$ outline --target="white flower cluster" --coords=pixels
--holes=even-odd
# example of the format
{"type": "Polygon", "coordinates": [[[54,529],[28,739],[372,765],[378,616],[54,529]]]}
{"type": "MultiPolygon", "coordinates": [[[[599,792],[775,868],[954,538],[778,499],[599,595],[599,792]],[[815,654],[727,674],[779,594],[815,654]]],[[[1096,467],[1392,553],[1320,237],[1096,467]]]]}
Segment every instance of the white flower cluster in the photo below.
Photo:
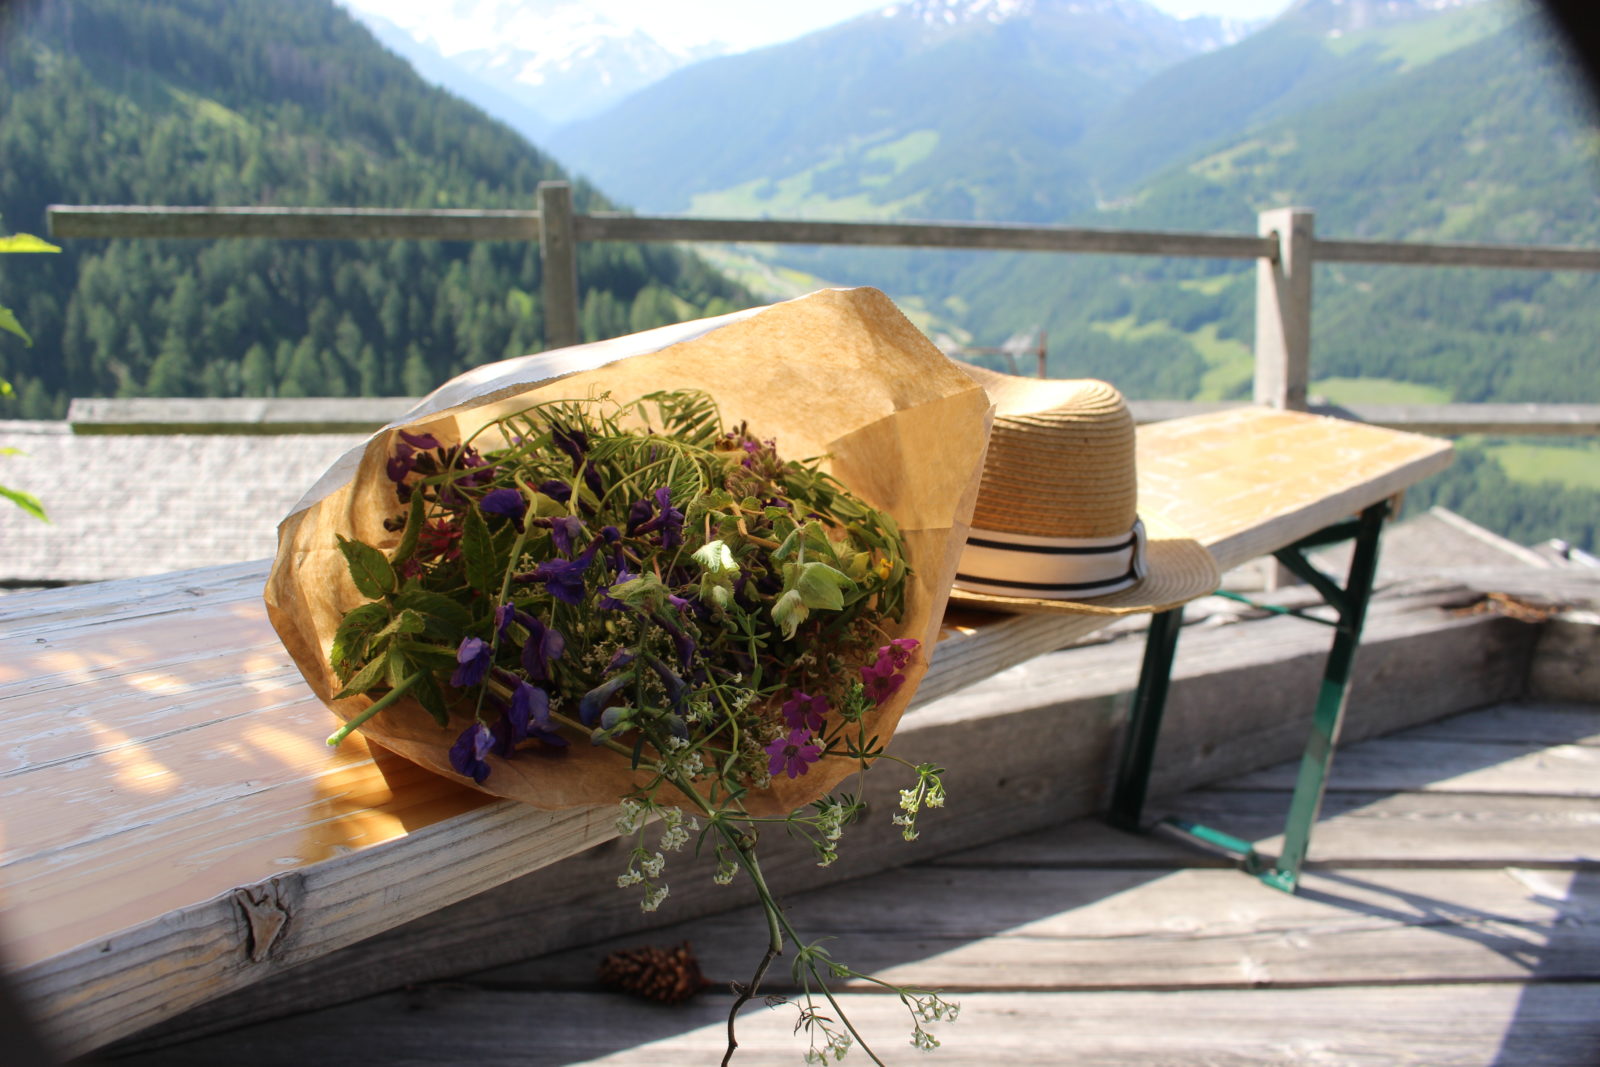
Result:
{"type": "Polygon", "coordinates": [[[738,872],[738,865],[734,860],[724,859],[719,862],[713,878],[714,883],[720,885],[727,885],[731,884],[738,872]]]}
{"type": "Polygon", "coordinates": [[[669,779],[682,777],[689,780],[693,780],[703,774],[705,770],[704,759],[698,750],[691,749],[689,741],[672,736],[667,742],[668,751],[662,753],[660,759],[649,764],[648,768],[653,772],[669,779]]]}
{"type": "Polygon", "coordinates": [[[820,1048],[813,1045],[804,1055],[804,1063],[822,1065],[828,1063],[830,1055],[835,1062],[841,1061],[852,1045],[852,1039],[847,1032],[834,1030],[821,1023],[818,1017],[812,1016],[813,1022],[808,1022],[803,1014],[801,1023],[809,1030],[814,1024],[822,1033],[826,1043],[820,1048]]]}
{"type": "Polygon", "coordinates": [[[673,808],[663,810],[662,819],[665,828],[659,843],[661,848],[666,851],[678,851],[686,844],[692,832],[699,829],[700,825],[695,817],[691,816],[686,817],[681,810],[673,808]]]}
{"type": "Polygon", "coordinates": [[[917,839],[916,818],[922,808],[942,808],[945,801],[945,793],[939,769],[927,764],[918,765],[918,781],[914,787],[900,791],[899,796],[900,813],[891,818],[894,824],[902,827],[902,838],[909,842],[917,839]]]}

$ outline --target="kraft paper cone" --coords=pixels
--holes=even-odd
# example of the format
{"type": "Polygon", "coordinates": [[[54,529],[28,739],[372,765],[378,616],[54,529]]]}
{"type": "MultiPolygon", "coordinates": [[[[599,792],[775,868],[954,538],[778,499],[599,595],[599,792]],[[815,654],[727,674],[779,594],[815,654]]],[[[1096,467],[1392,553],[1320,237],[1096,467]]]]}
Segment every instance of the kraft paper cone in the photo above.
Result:
{"type": "MultiPolygon", "coordinates": [[[[715,398],[727,425],[746,420],[755,435],[774,438],[784,458],[828,457],[822,465],[863,500],[892,515],[905,535],[913,576],[908,584],[905,616],[891,636],[916,638],[921,644],[900,691],[868,718],[868,733],[887,742],[926,669],[974,507],[992,410],[984,390],[928,342],[881,291],[865,288],[823,291],[789,302],[481,367],[448,382],[333,466],[280,525],[278,552],[264,593],[270,620],[316,696],[347,721],[371,704],[366,695],[333,701],[339,686],[328,659],[332,638],[343,614],[366,600],[353,586],[336,543],[340,533],[390,551],[399,540],[381,522],[401,510],[384,468],[399,429],[430,433],[449,446],[498,416],[550,399],[585,398],[607,392],[622,403],[659,389],[700,389],[715,398]]],[[[616,803],[635,781],[621,757],[578,739],[558,757],[529,752],[508,760],[490,756],[491,774],[479,789],[548,809],[616,803]]],[[[473,784],[450,767],[448,749],[469,720],[465,714],[442,729],[414,702],[403,699],[361,727],[366,738],[467,785],[473,784]]],[[[751,811],[766,814],[795,810],[826,794],[856,767],[843,759],[820,761],[798,779],[779,778],[746,800],[751,811]]]]}

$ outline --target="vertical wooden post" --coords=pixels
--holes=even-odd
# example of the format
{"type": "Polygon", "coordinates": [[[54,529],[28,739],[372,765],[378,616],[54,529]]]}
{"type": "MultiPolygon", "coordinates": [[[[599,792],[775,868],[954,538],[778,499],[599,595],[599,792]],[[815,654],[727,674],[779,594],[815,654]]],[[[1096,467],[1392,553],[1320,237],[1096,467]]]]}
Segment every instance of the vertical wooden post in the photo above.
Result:
{"type": "Polygon", "coordinates": [[[542,269],[542,291],[546,349],[552,349],[580,343],[581,338],[578,321],[579,304],[571,190],[568,182],[551,181],[539,183],[537,190],[540,214],[540,245],[542,269]]]}
{"type": "Polygon", "coordinates": [[[1278,259],[1258,261],[1257,288],[1254,401],[1258,404],[1292,410],[1306,410],[1309,374],[1314,225],[1314,212],[1303,208],[1288,208],[1260,212],[1257,231],[1264,236],[1277,234],[1279,251],[1278,259]]]}

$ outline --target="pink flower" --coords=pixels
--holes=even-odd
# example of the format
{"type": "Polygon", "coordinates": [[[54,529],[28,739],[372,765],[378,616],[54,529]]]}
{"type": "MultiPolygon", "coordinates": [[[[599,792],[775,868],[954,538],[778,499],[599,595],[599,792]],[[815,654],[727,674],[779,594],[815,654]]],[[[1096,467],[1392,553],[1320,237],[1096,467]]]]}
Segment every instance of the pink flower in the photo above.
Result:
{"type": "Polygon", "coordinates": [[[822,749],[815,743],[815,739],[806,729],[794,729],[785,737],[779,737],[766,746],[765,750],[769,755],[769,774],[775,777],[781,772],[793,779],[808,772],[810,764],[821,759],[822,749]]]}

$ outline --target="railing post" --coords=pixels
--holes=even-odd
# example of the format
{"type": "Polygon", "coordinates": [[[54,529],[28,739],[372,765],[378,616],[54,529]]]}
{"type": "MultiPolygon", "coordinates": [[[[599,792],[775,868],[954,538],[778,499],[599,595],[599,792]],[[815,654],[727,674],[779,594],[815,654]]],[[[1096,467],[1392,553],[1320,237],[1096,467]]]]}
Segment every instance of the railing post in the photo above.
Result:
{"type": "Polygon", "coordinates": [[[1257,287],[1254,400],[1257,404],[1292,410],[1307,410],[1309,371],[1314,227],[1314,212],[1303,208],[1286,208],[1261,212],[1258,217],[1258,231],[1262,236],[1277,235],[1279,254],[1276,260],[1258,260],[1257,287]]]}
{"type": "Polygon", "coordinates": [[[542,269],[542,291],[546,349],[552,349],[577,344],[581,339],[578,322],[579,304],[571,190],[568,182],[551,181],[539,183],[537,190],[540,214],[540,245],[542,269]]]}

